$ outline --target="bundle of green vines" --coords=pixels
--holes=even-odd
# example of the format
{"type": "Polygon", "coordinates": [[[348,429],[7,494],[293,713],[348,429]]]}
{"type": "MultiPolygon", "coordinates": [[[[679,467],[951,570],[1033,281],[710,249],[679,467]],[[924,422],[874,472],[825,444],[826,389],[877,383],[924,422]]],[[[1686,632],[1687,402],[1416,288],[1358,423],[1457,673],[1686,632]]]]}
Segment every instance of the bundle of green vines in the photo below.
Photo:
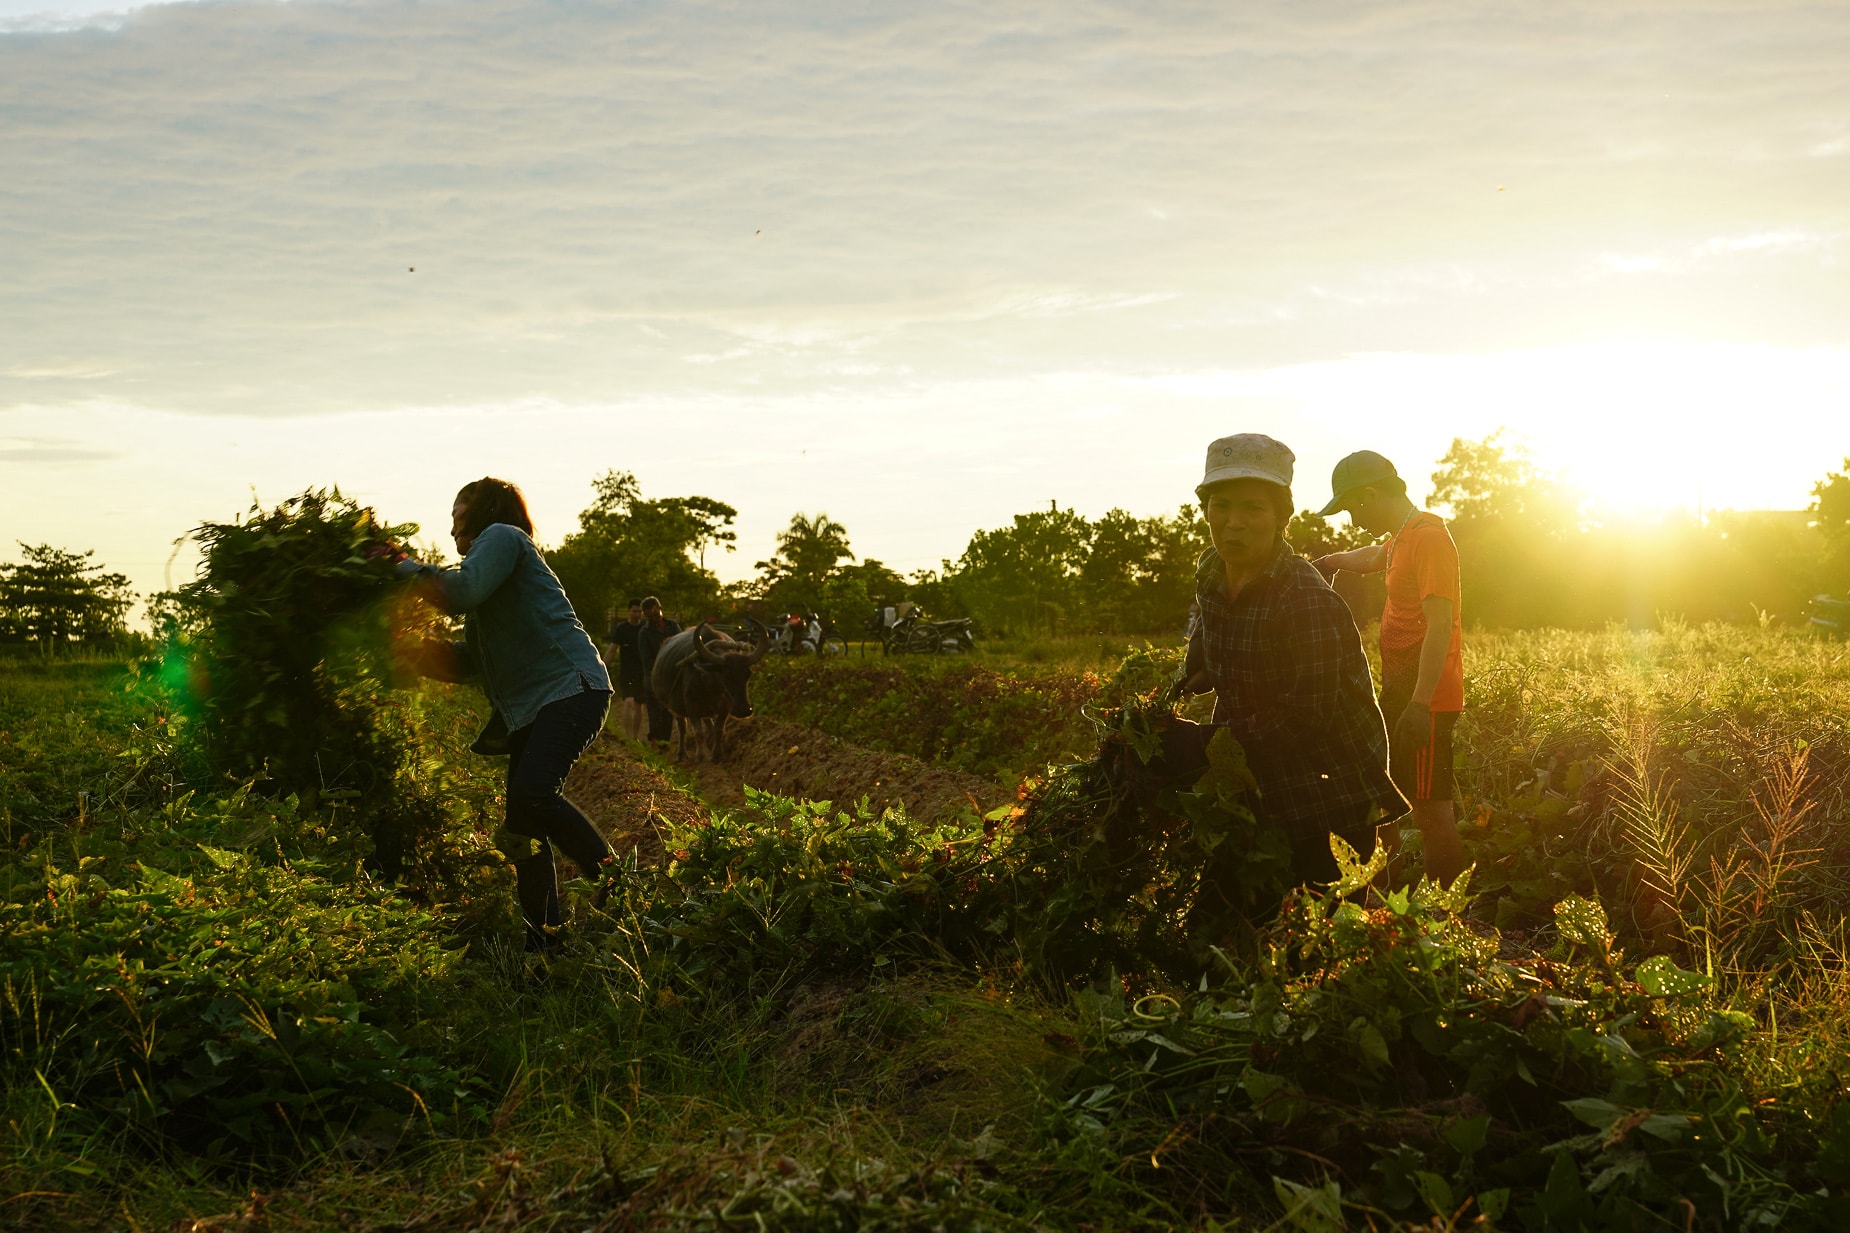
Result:
{"type": "Polygon", "coordinates": [[[370,834],[374,866],[395,877],[413,857],[420,835],[441,823],[441,809],[405,788],[402,774],[413,753],[381,718],[394,675],[392,648],[414,626],[435,619],[412,606],[395,582],[390,547],[416,532],[415,525],[381,524],[374,512],[331,490],[309,490],[267,510],[255,505],[242,521],[202,524],[194,533],[204,557],[198,579],[181,590],[194,633],[169,653],[185,657],[192,702],[215,770],[250,781],[271,796],[295,796],[307,807],[340,804],[370,834]]]}
{"type": "Polygon", "coordinates": [[[1256,784],[1240,743],[1226,729],[1215,729],[1206,744],[1206,768],[1177,754],[1207,734],[1187,731],[1179,688],[1180,667],[1176,653],[1149,649],[1129,655],[1088,715],[1100,733],[1097,751],[1091,760],[1055,769],[1010,820],[1013,833],[1000,855],[1009,872],[997,889],[1008,897],[1012,932],[1030,965],[1066,977],[1110,971],[1185,979],[1201,971],[1213,948],[1250,940],[1252,923],[1274,915],[1292,884],[1291,846],[1284,832],[1254,811],[1256,784]]]}

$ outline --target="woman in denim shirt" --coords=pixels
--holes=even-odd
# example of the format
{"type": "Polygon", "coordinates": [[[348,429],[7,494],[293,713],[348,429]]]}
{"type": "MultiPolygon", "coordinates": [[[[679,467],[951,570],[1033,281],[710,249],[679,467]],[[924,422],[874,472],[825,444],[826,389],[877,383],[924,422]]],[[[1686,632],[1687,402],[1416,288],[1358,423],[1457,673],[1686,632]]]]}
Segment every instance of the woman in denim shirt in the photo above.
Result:
{"type": "Polygon", "coordinates": [[[453,570],[405,560],[397,567],[401,577],[411,578],[427,601],[464,619],[464,641],[424,647],[420,665],[426,674],[449,680],[476,679],[494,708],[488,725],[472,747],[476,753],[509,755],[506,801],[508,830],[537,841],[537,852],[514,861],[528,951],[545,950],[557,942],[553,931],[562,923],[553,850],[556,843],[587,878],[601,879],[596,902],[608,895],[612,850],[586,817],[561,792],[572,766],[602,731],[612,693],[602,658],[531,539],[532,523],[520,490],[505,481],[487,477],[462,487],[452,507],[452,534],[463,561],[453,570]]]}

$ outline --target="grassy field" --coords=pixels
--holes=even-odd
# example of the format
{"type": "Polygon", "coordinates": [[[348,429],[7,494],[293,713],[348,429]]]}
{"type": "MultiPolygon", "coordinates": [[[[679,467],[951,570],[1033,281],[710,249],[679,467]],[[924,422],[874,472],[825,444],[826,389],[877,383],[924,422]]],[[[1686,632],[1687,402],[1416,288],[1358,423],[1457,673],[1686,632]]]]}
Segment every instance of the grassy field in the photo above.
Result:
{"type": "MultiPolygon", "coordinates": [[[[420,752],[417,775],[451,810],[440,849],[398,885],[373,879],[339,801],[271,800],[208,774],[197,737],[156,676],[105,663],[0,663],[1,1033],[6,1081],[0,1224],[23,1228],[1305,1228],[1377,1227],[1634,1228],[1843,1227],[1850,1165],[1850,843],[1850,650],[1777,629],[1667,626],[1654,630],[1478,636],[1470,648],[1472,710],[1461,728],[1459,782],[1474,873],[1470,891],[1300,899],[1188,980],[1158,968],[1056,980],[1011,945],[1037,927],[1023,896],[1045,871],[1011,819],[925,829],[898,817],[836,817],[773,798],[668,838],[673,864],[636,873],[625,901],[600,914],[578,904],[576,940],[545,969],[518,954],[507,869],[492,847],[500,767],[463,752],[481,702],[469,691],[437,685],[402,694],[389,720],[420,752]]],[[[1077,708],[1104,688],[1118,647],[965,663],[778,664],[761,687],[766,710],[860,742],[991,774],[1064,782],[1047,768],[1096,738],[1077,708]]]]}

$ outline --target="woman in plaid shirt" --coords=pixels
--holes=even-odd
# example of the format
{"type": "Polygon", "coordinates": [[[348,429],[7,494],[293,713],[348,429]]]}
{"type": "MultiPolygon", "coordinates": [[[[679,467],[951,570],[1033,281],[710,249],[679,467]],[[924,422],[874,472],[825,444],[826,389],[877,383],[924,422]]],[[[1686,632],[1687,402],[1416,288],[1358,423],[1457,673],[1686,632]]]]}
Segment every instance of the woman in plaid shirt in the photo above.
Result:
{"type": "Polygon", "coordinates": [[[1191,689],[1217,692],[1213,724],[1226,726],[1244,747],[1259,787],[1261,817],[1284,829],[1292,843],[1297,876],[1307,881],[1332,881],[1338,876],[1328,837],[1338,833],[1365,855],[1373,848],[1375,820],[1405,815],[1408,806],[1388,775],[1388,738],[1359,636],[1347,606],[1310,562],[1294,554],[1283,538],[1294,506],[1290,489],[1294,456],[1283,444],[1261,434],[1240,434],[1210,444],[1205,476],[1198,488],[1213,545],[1199,560],[1196,583],[1197,618],[1190,636],[1188,658],[1191,689]]]}

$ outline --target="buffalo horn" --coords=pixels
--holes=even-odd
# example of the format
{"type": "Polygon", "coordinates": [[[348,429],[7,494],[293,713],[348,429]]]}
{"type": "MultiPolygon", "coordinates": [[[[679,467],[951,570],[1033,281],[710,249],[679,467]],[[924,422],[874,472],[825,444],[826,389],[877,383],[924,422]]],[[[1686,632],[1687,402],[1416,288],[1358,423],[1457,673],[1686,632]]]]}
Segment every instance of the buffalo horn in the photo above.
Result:
{"type": "Polygon", "coordinates": [[[713,643],[730,641],[721,637],[709,624],[704,623],[697,627],[695,637],[699,657],[704,661],[717,664],[723,662],[725,655],[714,649],[713,643]]]}
{"type": "Polygon", "coordinates": [[[753,647],[748,660],[749,664],[755,665],[762,661],[770,644],[770,634],[764,625],[754,619],[747,618],[747,623],[754,629],[753,647]]]}

